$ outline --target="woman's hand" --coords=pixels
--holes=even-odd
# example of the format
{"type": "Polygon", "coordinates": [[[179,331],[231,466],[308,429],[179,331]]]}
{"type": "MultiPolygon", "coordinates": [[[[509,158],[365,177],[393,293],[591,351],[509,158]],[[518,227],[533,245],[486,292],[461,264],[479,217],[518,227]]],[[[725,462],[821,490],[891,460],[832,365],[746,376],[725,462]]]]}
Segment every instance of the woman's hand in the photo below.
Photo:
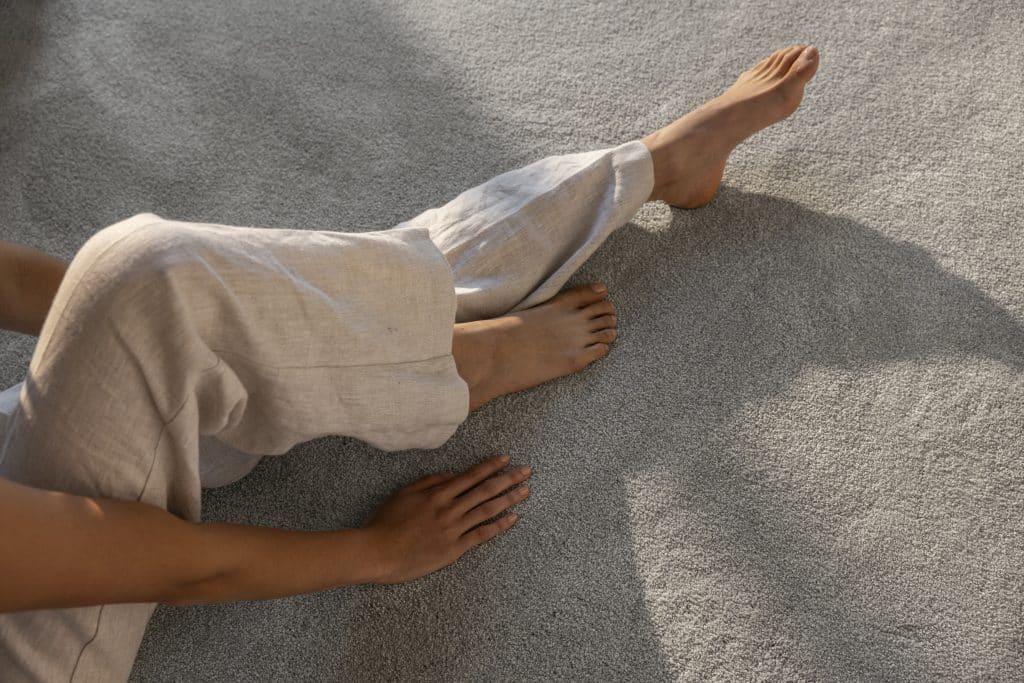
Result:
{"type": "Polygon", "coordinates": [[[378,557],[380,570],[375,583],[397,583],[418,578],[451,564],[472,547],[485,542],[510,528],[517,520],[516,514],[506,515],[486,524],[481,524],[529,497],[528,487],[522,486],[498,495],[531,477],[531,468],[525,467],[498,474],[509,462],[508,456],[501,455],[490,459],[460,474],[453,473],[429,475],[400,490],[379,509],[366,527],[378,557]]]}
{"type": "Polygon", "coordinates": [[[218,523],[191,524],[159,508],[142,503],[81,496],[32,488],[0,478],[0,612],[130,602],[163,602],[180,605],[247,599],[265,599],[360,583],[392,583],[414,579],[452,563],[471,547],[484,542],[513,526],[515,515],[484,523],[527,497],[526,486],[498,495],[531,476],[528,467],[497,475],[508,464],[508,458],[494,458],[463,473],[428,476],[401,490],[382,506],[366,528],[329,531],[298,531],[218,523]]]}

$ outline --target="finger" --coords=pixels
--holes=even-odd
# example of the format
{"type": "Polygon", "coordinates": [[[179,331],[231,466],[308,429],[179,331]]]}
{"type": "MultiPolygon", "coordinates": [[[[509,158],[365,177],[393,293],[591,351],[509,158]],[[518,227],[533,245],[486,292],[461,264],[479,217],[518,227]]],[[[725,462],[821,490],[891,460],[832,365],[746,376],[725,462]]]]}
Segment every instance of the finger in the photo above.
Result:
{"type": "Polygon", "coordinates": [[[477,527],[467,532],[462,536],[463,542],[463,552],[474,546],[481,544],[490,540],[507,530],[516,523],[518,516],[514,513],[505,516],[491,523],[477,527]]]}
{"type": "Polygon", "coordinates": [[[464,492],[505,467],[510,459],[507,455],[500,455],[491,458],[473,467],[443,484],[439,489],[443,496],[453,498],[464,492]]]}
{"type": "Polygon", "coordinates": [[[406,486],[403,490],[407,492],[412,492],[421,491],[449,480],[457,474],[453,472],[446,472],[428,475],[406,486]]]}
{"type": "Polygon", "coordinates": [[[492,477],[471,489],[455,500],[455,510],[461,515],[530,477],[532,473],[531,467],[522,467],[496,476],[492,477]]]}
{"type": "Polygon", "coordinates": [[[523,501],[529,496],[530,491],[528,486],[522,486],[492,500],[486,502],[469,511],[463,521],[465,528],[469,529],[498,515],[514,505],[523,501]]]}

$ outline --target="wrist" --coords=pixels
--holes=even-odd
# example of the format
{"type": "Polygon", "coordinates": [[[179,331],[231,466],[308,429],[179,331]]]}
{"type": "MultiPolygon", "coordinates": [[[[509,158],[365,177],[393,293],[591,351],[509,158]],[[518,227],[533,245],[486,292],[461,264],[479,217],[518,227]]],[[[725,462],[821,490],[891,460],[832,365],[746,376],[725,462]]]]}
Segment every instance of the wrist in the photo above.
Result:
{"type": "Polygon", "coordinates": [[[389,557],[387,544],[381,538],[379,533],[371,528],[363,528],[347,529],[340,533],[350,534],[353,541],[353,552],[358,568],[357,584],[376,584],[383,583],[385,578],[391,571],[392,561],[389,557]]]}

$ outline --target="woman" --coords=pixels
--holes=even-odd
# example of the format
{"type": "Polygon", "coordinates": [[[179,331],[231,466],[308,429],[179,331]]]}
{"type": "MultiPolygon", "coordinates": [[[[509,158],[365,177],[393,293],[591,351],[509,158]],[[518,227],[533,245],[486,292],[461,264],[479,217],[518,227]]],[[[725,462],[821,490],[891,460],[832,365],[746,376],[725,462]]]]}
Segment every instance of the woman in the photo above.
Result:
{"type": "Polygon", "coordinates": [[[430,475],[398,491],[363,529],[305,532],[200,522],[200,486],[222,485],[245,475],[263,455],[282,454],[298,443],[331,433],[353,436],[385,450],[438,447],[446,441],[470,411],[493,398],[580,370],[608,353],[617,322],[604,285],[586,285],[555,295],[590,254],[649,199],[689,209],[708,203],[718,187],[728,155],[741,140],[794,112],[819,60],[814,47],[795,46],[777,51],[745,73],[724,94],[642,140],[595,152],[550,158],[498,177],[389,231],[355,234],[229,227],[175,222],[146,213],[106,228],[87,241],[69,266],[9,243],[0,250],[0,325],[40,337],[0,452],[0,512],[5,531],[0,556],[0,667],[4,680],[109,680],[126,678],[155,603],[182,604],[277,597],[359,582],[393,583],[417,578],[449,564],[471,548],[509,529],[517,518],[502,514],[528,496],[529,467],[505,471],[509,458],[498,455],[465,472],[430,475]]]}

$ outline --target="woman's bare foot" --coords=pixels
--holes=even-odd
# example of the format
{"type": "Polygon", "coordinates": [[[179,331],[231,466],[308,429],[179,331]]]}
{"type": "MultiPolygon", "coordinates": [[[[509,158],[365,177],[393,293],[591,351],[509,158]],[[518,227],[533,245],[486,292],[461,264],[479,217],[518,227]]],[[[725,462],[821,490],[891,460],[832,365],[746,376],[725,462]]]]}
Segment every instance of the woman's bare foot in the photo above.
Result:
{"type": "Polygon", "coordinates": [[[607,290],[602,284],[588,284],[567,291],[538,306],[494,319],[455,324],[453,336],[453,353],[459,374],[469,385],[471,411],[496,397],[529,388],[549,380],[579,371],[609,353],[609,344],[617,337],[615,307],[607,298],[607,290]]]}
{"type": "Polygon", "coordinates": [[[655,187],[650,200],[662,200],[679,208],[696,208],[708,204],[718,189],[728,156],[741,141],[758,131],[787,117],[797,109],[802,98],[804,86],[815,74],[819,61],[817,48],[811,46],[797,45],[779,50],[741,74],[735,83],[722,94],[669,125],[642,139],[651,153],[654,164],[655,187]]]}

